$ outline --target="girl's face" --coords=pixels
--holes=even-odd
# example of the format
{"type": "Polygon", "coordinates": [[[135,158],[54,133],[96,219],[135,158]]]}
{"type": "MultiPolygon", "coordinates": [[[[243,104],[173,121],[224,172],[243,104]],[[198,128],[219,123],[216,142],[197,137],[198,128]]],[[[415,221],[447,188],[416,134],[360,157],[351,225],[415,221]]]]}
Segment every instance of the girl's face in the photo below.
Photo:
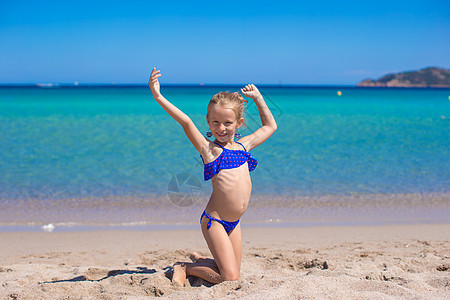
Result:
{"type": "Polygon", "coordinates": [[[209,121],[207,117],[207,122],[214,137],[220,142],[227,142],[233,139],[237,128],[239,128],[243,123],[243,118],[237,121],[235,112],[230,108],[215,104],[211,108],[209,114],[209,121]]]}

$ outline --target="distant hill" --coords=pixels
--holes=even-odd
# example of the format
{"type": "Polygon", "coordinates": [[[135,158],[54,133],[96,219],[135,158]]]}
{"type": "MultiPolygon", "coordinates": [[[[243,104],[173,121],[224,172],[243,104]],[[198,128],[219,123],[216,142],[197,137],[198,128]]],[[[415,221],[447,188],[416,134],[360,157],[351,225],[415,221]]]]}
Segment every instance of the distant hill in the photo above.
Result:
{"type": "Polygon", "coordinates": [[[427,67],[429,68],[422,69],[418,71],[412,71],[394,74],[389,74],[384,76],[377,80],[367,79],[356,85],[359,87],[450,87],[450,70],[441,68],[433,67],[427,67]]]}

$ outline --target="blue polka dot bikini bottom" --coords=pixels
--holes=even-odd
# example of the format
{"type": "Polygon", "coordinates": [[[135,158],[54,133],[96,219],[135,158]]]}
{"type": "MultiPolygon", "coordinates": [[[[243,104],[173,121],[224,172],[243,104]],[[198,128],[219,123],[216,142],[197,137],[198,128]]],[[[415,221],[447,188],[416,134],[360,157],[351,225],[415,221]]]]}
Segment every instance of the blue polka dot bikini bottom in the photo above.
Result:
{"type": "Polygon", "coordinates": [[[200,219],[200,224],[202,220],[205,217],[209,219],[209,221],[207,225],[207,229],[209,229],[211,226],[211,221],[215,221],[220,223],[224,228],[228,235],[230,232],[234,230],[234,229],[238,224],[240,220],[239,218],[237,221],[231,222],[218,219],[211,216],[207,213],[204,211],[200,219]]]}

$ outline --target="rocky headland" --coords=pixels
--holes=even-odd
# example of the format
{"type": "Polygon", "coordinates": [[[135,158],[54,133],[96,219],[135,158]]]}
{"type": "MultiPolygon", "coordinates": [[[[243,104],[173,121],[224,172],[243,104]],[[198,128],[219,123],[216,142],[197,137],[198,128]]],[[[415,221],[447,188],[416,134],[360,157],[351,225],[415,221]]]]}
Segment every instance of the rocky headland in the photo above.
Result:
{"type": "Polygon", "coordinates": [[[368,79],[364,80],[356,85],[359,87],[425,87],[433,87],[450,88],[450,70],[436,67],[429,67],[416,71],[412,71],[404,72],[393,74],[389,74],[382,77],[376,80],[368,79]]]}

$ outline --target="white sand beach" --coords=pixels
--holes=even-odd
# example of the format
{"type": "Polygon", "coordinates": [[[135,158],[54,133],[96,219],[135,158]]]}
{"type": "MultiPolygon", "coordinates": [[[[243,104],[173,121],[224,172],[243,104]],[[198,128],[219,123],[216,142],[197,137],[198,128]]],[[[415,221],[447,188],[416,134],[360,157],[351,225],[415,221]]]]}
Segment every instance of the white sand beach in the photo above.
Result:
{"type": "Polygon", "coordinates": [[[172,264],[177,261],[188,261],[189,252],[196,251],[206,256],[209,252],[199,230],[145,231],[120,231],[62,232],[18,232],[0,233],[0,298],[5,299],[137,299],[152,296],[173,299],[239,298],[252,299],[448,299],[450,295],[450,224],[436,225],[404,225],[345,227],[268,228],[243,228],[243,258],[240,280],[213,285],[193,277],[189,277],[184,288],[172,286],[170,280],[172,264]]]}

